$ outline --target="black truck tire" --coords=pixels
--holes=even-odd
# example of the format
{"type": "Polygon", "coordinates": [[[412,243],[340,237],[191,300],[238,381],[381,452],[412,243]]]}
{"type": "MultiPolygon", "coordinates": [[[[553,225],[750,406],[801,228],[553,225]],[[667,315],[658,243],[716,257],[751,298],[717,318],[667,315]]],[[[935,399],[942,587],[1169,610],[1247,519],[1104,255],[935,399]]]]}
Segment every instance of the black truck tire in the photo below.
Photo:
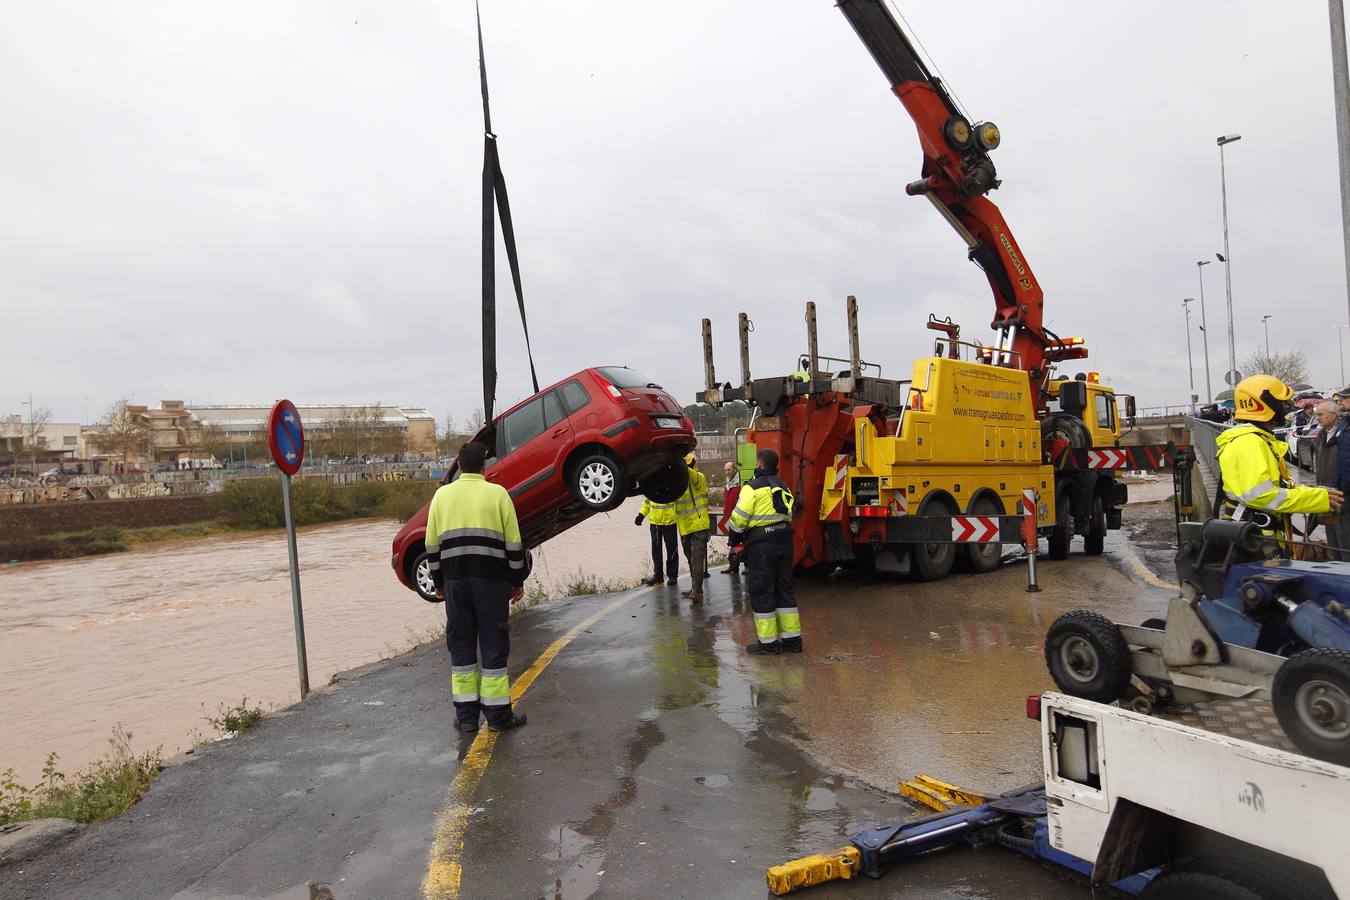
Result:
{"type": "Polygon", "coordinates": [[[1088,555],[1101,555],[1104,549],[1107,526],[1104,501],[1100,493],[1094,493],[1091,503],[1088,529],[1084,538],[1084,552],[1088,555]]]}
{"type": "Polygon", "coordinates": [[[1312,757],[1344,766],[1350,765],[1350,652],[1331,648],[1310,648],[1290,657],[1277,669],[1271,692],[1274,709],[1284,731],[1300,750],[1312,757]]]}
{"type": "Polygon", "coordinates": [[[1110,703],[1124,696],[1130,684],[1132,669],[1129,649],[1118,627],[1108,619],[1093,611],[1078,608],[1063,614],[1052,624],[1045,639],[1044,652],[1047,667],[1057,686],[1067,694],[1097,702],[1110,703]]]}
{"type": "Polygon", "coordinates": [[[1053,560],[1062,560],[1067,559],[1070,553],[1074,530],[1071,503],[1068,490],[1063,490],[1056,496],[1056,516],[1055,521],[1047,541],[1049,558],[1053,560]]]}
{"type": "Polygon", "coordinates": [[[639,481],[639,489],[643,495],[654,503],[673,503],[683,495],[689,484],[689,468],[680,458],[666,463],[659,469],[639,481]]]}
{"type": "MultiPolygon", "coordinates": [[[[952,543],[919,543],[912,546],[912,558],[915,570],[923,581],[937,581],[946,578],[954,564],[957,546],[952,543]]],[[[918,516],[955,516],[957,512],[952,503],[944,497],[931,495],[920,504],[918,516]]]]}
{"type": "MultiPolygon", "coordinates": [[[[1002,543],[986,543],[984,544],[970,544],[965,548],[973,571],[977,573],[986,573],[996,570],[1001,563],[1002,543]]],[[[986,495],[979,498],[971,506],[968,514],[974,516],[997,517],[1003,515],[1002,503],[986,495]]]]}

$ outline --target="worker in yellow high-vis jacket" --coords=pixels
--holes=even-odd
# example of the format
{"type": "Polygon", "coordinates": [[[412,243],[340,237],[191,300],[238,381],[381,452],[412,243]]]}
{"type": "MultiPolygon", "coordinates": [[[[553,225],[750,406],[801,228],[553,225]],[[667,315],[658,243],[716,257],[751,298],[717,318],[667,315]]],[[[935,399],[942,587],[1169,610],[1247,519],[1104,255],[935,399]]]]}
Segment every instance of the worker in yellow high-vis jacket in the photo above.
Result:
{"type": "Polygon", "coordinates": [[[645,519],[650,525],[651,549],[653,565],[653,574],[641,583],[648,585],[658,585],[665,581],[672,585],[677,583],[679,550],[677,516],[674,503],[657,503],[645,497],[641,509],[635,518],[634,524],[640,526],[645,519]]]}
{"type": "Polygon", "coordinates": [[[747,587],[754,615],[757,642],[746,646],[747,652],[758,655],[803,651],[800,617],[793,588],[793,550],[792,513],[795,500],[787,485],[777,477],[779,456],[771,449],[758,452],[754,478],[742,487],[728,525],[738,540],[746,545],[747,587]]]}
{"type": "Polygon", "coordinates": [[[689,482],[685,492],[675,503],[677,526],[691,573],[691,589],[680,594],[694,603],[700,603],[704,600],[703,582],[707,575],[707,554],[711,523],[708,510],[706,477],[698,470],[695,453],[689,453],[684,460],[689,469],[689,482]]]}
{"type": "Polygon", "coordinates": [[[1292,389],[1281,380],[1269,375],[1254,375],[1242,380],[1234,391],[1236,425],[1217,437],[1217,456],[1220,472],[1220,495],[1215,514],[1222,518],[1251,522],[1270,535],[1283,536],[1284,516],[1295,513],[1322,513],[1339,511],[1343,501],[1342,492],[1334,488],[1294,485],[1285,462],[1288,446],[1274,435],[1273,430],[1284,425],[1293,395],[1292,389]]]}
{"type": "Polygon", "coordinates": [[[429,508],[425,539],[437,595],[446,600],[447,642],[452,664],[452,694],[458,730],[468,733],[478,731],[480,712],[492,731],[502,731],[526,724],[526,716],[512,711],[508,673],[510,601],[521,599],[526,574],[525,555],[516,513],[508,492],[502,486],[487,482],[481,474],[487,454],[485,446],[470,441],[458,453],[458,478],[436,490],[429,508]]]}

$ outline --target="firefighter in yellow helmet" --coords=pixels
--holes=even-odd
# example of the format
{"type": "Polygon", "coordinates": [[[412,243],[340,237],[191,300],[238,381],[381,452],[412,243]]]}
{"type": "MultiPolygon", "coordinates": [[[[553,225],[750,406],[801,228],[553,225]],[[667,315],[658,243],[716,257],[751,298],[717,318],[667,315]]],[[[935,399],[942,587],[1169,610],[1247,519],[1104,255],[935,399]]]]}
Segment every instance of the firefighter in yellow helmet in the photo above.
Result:
{"type": "Polygon", "coordinates": [[[1254,375],[1242,380],[1234,391],[1236,425],[1217,437],[1217,456],[1220,472],[1219,496],[1215,512],[1219,517],[1252,522],[1268,534],[1283,535],[1283,517],[1295,513],[1338,512],[1344,499],[1338,489],[1295,485],[1290,477],[1285,460],[1289,447],[1274,435],[1273,430],[1284,425],[1293,394],[1292,389],[1281,380],[1269,375],[1254,375]]]}

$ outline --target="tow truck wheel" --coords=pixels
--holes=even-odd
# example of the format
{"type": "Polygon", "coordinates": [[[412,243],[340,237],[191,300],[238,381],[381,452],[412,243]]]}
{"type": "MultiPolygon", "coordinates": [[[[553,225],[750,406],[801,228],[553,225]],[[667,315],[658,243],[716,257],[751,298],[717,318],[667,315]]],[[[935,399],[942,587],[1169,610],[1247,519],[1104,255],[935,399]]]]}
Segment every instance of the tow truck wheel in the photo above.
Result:
{"type": "Polygon", "coordinates": [[[1056,518],[1048,539],[1048,553],[1050,558],[1054,560],[1063,560],[1068,558],[1074,534],[1071,503],[1067,491],[1062,491],[1056,497],[1056,518]]]}
{"type": "Polygon", "coordinates": [[[1275,712],[1285,732],[1297,747],[1309,756],[1341,765],[1350,765],[1350,652],[1329,648],[1312,648],[1293,655],[1280,666],[1274,678],[1271,692],[1275,712]]]}
{"type": "MultiPolygon", "coordinates": [[[[998,568],[1001,561],[1002,545],[998,543],[970,544],[967,550],[972,569],[977,573],[986,573],[998,568]]],[[[1003,514],[1002,506],[999,502],[987,496],[982,496],[970,506],[969,515],[976,516],[997,517],[1003,514]]]]}
{"type": "MultiPolygon", "coordinates": [[[[921,543],[913,546],[912,556],[917,572],[923,581],[936,581],[944,579],[951,571],[956,555],[956,545],[952,543],[921,543]]],[[[930,496],[920,504],[918,516],[956,516],[958,512],[950,501],[941,496],[930,496]]]]}
{"type": "Polygon", "coordinates": [[[1084,539],[1084,552],[1089,555],[1099,555],[1103,553],[1107,528],[1104,503],[1101,494],[1096,494],[1092,500],[1088,530],[1084,539]]]}
{"type": "Polygon", "coordinates": [[[1209,872],[1188,871],[1162,873],[1152,881],[1139,896],[1144,900],[1270,900],[1270,895],[1258,892],[1239,883],[1209,872]]]}
{"type": "Polygon", "coordinates": [[[1123,697],[1129,687],[1132,671],[1129,649],[1118,627],[1100,614],[1080,608],[1061,615],[1052,625],[1047,634],[1044,650],[1047,666],[1056,685],[1067,694],[1098,702],[1108,703],[1123,697]]]}

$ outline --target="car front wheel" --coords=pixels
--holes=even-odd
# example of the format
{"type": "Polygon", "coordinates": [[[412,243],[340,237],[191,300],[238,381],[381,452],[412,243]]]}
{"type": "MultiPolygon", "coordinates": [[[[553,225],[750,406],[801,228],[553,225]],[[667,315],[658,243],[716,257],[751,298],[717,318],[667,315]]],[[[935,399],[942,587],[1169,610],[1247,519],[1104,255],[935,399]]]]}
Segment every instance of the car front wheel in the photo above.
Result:
{"type": "Polygon", "coordinates": [[[432,603],[444,602],[436,596],[436,588],[430,569],[431,554],[425,551],[418,554],[410,567],[410,580],[417,594],[423,599],[432,603]]]}
{"type": "Polygon", "coordinates": [[[595,511],[607,511],[618,507],[626,499],[627,493],[619,463],[608,455],[595,454],[579,460],[572,468],[568,487],[573,496],[586,507],[595,511]]]}

